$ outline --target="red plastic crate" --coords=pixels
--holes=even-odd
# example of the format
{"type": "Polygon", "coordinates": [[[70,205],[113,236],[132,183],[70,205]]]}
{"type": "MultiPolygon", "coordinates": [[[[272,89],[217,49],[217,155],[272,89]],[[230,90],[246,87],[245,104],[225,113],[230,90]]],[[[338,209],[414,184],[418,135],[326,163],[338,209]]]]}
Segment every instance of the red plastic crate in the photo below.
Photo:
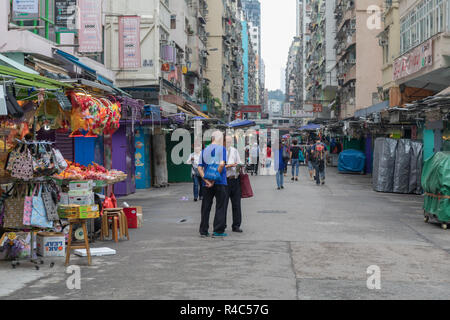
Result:
{"type": "Polygon", "coordinates": [[[138,208],[134,207],[129,207],[131,208],[123,208],[123,210],[127,218],[128,226],[128,228],[134,229],[138,228],[138,220],[137,216],[138,212],[138,208]]]}

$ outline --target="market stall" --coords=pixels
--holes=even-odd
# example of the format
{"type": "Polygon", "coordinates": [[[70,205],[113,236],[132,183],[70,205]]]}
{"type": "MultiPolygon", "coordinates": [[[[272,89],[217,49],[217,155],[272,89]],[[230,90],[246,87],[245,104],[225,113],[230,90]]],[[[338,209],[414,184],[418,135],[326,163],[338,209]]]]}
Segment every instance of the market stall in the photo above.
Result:
{"type": "MultiPolygon", "coordinates": [[[[14,268],[21,259],[30,259],[38,270],[41,259],[37,258],[36,252],[43,257],[68,256],[71,250],[65,251],[66,241],[70,250],[73,235],[79,240],[84,240],[84,247],[90,257],[89,242],[87,236],[86,220],[100,219],[103,203],[95,203],[95,192],[102,192],[105,188],[126,179],[125,173],[117,170],[109,170],[94,162],[87,165],[82,165],[64,157],[53,141],[46,140],[47,132],[57,131],[70,133],[69,137],[94,137],[106,134],[111,135],[118,129],[121,115],[121,104],[112,96],[105,97],[98,92],[88,91],[84,88],[77,87],[40,76],[5,67],[0,67],[0,74],[4,80],[0,84],[5,93],[5,109],[1,109],[3,93],[0,97],[0,181],[1,187],[0,210],[0,260],[12,260],[14,268]],[[81,229],[76,226],[75,221],[81,225],[81,229]]],[[[108,197],[107,207],[118,207],[110,202],[112,197],[108,197]]],[[[125,217],[121,209],[118,216],[125,217]]]]}

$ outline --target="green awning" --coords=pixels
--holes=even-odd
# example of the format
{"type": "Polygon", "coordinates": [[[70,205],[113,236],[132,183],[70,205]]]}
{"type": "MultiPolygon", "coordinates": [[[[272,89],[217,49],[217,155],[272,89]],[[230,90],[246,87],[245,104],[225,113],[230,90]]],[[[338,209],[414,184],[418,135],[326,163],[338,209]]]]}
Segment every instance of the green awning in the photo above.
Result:
{"type": "Polygon", "coordinates": [[[42,89],[56,90],[66,88],[73,88],[70,84],[65,83],[52,79],[38,75],[36,75],[21,71],[14,68],[4,66],[0,66],[0,80],[2,75],[11,76],[15,78],[14,80],[16,84],[27,86],[34,87],[42,89]]]}

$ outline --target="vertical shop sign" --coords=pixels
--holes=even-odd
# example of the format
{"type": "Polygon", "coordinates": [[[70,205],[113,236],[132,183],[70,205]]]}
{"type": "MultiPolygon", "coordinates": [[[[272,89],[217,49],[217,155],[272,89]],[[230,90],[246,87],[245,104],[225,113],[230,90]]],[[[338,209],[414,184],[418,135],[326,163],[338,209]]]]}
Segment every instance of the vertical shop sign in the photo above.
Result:
{"type": "Polygon", "coordinates": [[[76,26],[76,22],[77,0],[55,0],[55,31],[62,33],[75,33],[77,28],[76,26]]]}
{"type": "Polygon", "coordinates": [[[102,27],[102,9],[101,5],[102,1],[96,0],[79,0],[79,47],[78,51],[84,53],[103,52],[102,27]]]}
{"type": "Polygon", "coordinates": [[[136,69],[141,67],[141,60],[140,37],[140,16],[120,16],[119,19],[119,67],[122,69],[136,69]]]}
{"type": "Polygon", "coordinates": [[[12,4],[12,20],[16,21],[29,20],[34,20],[39,19],[39,0],[13,0],[12,4]]]}

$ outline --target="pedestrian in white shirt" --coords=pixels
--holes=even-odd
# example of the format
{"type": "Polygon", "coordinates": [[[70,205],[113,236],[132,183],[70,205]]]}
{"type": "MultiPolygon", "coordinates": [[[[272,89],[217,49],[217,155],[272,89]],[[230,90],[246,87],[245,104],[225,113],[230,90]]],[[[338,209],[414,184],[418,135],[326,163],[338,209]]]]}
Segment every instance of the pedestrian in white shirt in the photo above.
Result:
{"type": "Polygon", "coordinates": [[[198,166],[201,155],[202,150],[201,146],[198,146],[194,147],[194,153],[191,154],[188,159],[187,164],[191,164],[192,166],[191,170],[191,174],[193,181],[193,187],[194,201],[202,200],[203,198],[203,191],[202,180],[198,170],[198,166]]]}
{"type": "Polygon", "coordinates": [[[227,166],[226,164],[227,174],[228,194],[226,202],[226,213],[227,211],[229,202],[231,199],[232,207],[232,215],[233,219],[232,230],[234,232],[242,232],[241,225],[242,220],[241,203],[241,191],[239,175],[240,166],[242,165],[238,150],[233,146],[234,140],[232,136],[226,136],[227,160],[227,166]]]}
{"type": "Polygon", "coordinates": [[[258,174],[259,158],[259,148],[257,143],[255,142],[251,148],[250,151],[250,161],[252,168],[252,172],[251,174],[255,173],[256,176],[258,174]]]}

